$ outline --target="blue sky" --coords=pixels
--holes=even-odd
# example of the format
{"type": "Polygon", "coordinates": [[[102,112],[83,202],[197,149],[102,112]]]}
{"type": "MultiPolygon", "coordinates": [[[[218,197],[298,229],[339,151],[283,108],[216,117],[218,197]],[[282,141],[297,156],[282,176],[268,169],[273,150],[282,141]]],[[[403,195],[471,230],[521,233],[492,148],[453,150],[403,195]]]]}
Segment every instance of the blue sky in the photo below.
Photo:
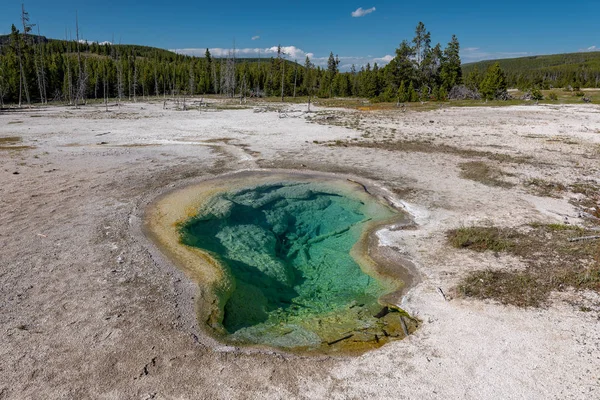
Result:
{"type": "MultiPolygon", "coordinates": [[[[44,36],[64,39],[66,30],[75,36],[75,11],[79,14],[80,36],[90,41],[111,41],[152,46],[193,54],[202,54],[207,46],[216,55],[225,54],[234,44],[242,55],[255,56],[259,51],[268,57],[278,43],[284,46],[290,58],[302,61],[307,53],[318,64],[326,63],[330,50],[339,55],[343,65],[374,63],[385,64],[401,41],[413,38],[415,25],[422,20],[432,35],[433,43],[441,42],[444,47],[454,33],[458,36],[462,49],[463,62],[488,59],[600,49],[600,1],[574,0],[566,3],[553,0],[455,1],[430,0],[426,2],[402,1],[321,1],[307,0],[291,2],[267,0],[259,1],[194,1],[184,0],[168,2],[149,0],[143,2],[124,0],[117,2],[51,0],[33,0],[25,2],[25,9],[30,13],[31,23],[38,23],[44,36]]],[[[2,0],[0,19],[0,33],[8,33],[12,23],[19,24],[21,1],[2,0]]]]}

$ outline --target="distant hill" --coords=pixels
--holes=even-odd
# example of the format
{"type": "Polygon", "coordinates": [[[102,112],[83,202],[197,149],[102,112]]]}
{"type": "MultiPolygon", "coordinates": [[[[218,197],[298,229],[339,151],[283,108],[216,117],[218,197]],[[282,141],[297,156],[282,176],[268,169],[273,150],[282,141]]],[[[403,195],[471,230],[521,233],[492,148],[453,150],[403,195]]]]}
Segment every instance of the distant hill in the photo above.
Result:
{"type": "MultiPolygon", "coordinates": [[[[42,42],[43,43],[48,43],[49,39],[44,36],[33,35],[29,35],[30,37],[34,39],[36,43],[42,42]]],[[[6,34],[7,35],[0,35],[0,47],[4,45],[8,45],[10,42],[10,35],[6,34]]]]}
{"type": "MultiPolygon", "coordinates": [[[[122,54],[134,54],[138,57],[158,57],[163,60],[172,61],[183,58],[204,58],[204,56],[197,57],[184,55],[167,50],[159,48],[147,46],[124,44],[106,45],[94,42],[80,43],[80,51],[85,54],[110,55],[110,51],[117,50],[122,54]]],[[[50,48],[59,49],[65,49],[70,46],[71,50],[75,52],[76,42],[59,39],[53,39],[43,36],[33,35],[29,35],[30,41],[34,43],[40,43],[49,44],[50,48]]],[[[256,63],[269,61],[271,57],[253,58],[236,57],[236,64],[245,63],[256,63]]],[[[10,44],[10,35],[0,35],[0,49],[10,44]]],[[[284,60],[288,64],[297,64],[290,60],[284,60]]],[[[212,56],[216,59],[221,58],[212,56]]]]}
{"type": "MultiPolygon", "coordinates": [[[[258,96],[280,96],[283,89],[284,95],[305,95],[308,91],[307,86],[303,84],[304,68],[294,68],[295,63],[289,60],[275,61],[270,58],[236,58],[234,67],[223,58],[211,57],[210,62],[203,54],[199,57],[178,54],[172,51],[147,46],[59,40],[30,34],[19,46],[12,46],[10,35],[1,35],[0,40],[0,109],[4,103],[13,103],[59,101],[70,104],[101,98],[134,99],[138,97],[185,94],[210,94],[258,96]]],[[[325,73],[318,68],[313,74],[315,79],[327,79],[325,73]]]]}
{"type": "Polygon", "coordinates": [[[497,62],[507,75],[509,86],[525,89],[535,85],[543,88],[572,86],[576,87],[600,87],[600,51],[598,52],[586,52],[533,56],[509,59],[487,60],[463,65],[463,76],[466,76],[476,68],[482,73],[486,71],[488,67],[497,62]]]}

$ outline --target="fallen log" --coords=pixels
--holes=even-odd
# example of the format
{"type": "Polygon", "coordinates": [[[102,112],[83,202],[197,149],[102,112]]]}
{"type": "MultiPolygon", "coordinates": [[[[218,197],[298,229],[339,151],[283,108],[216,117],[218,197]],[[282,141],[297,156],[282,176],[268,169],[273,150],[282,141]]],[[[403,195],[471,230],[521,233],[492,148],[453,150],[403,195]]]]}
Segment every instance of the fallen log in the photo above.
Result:
{"type": "Polygon", "coordinates": [[[332,345],[347,339],[351,338],[353,335],[354,334],[350,334],[343,337],[332,341],[327,343],[327,344],[331,346],[332,345]]]}
{"type": "Polygon", "coordinates": [[[600,235],[591,235],[593,236],[588,236],[572,238],[569,239],[569,242],[574,242],[590,240],[595,240],[600,239],[600,235]]]}

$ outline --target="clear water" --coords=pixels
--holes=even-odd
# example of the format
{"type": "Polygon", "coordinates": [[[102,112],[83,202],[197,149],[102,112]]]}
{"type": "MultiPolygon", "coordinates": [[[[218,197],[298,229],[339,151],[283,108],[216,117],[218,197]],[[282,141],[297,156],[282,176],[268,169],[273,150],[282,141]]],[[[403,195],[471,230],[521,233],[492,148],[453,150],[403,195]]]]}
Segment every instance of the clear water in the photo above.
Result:
{"type": "Polygon", "coordinates": [[[262,344],[287,348],[297,347],[314,348],[341,338],[348,333],[376,329],[382,322],[372,316],[382,309],[376,299],[390,289],[364,272],[350,254],[352,248],[360,238],[367,222],[389,218],[395,213],[374,200],[368,203],[319,183],[285,182],[255,187],[228,193],[222,193],[212,198],[196,216],[181,226],[182,243],[208,251],[223,264],[233,278],[235,286],[226,303],[222,323],[229,335],[228,340],[241,343],[262,344]]]}

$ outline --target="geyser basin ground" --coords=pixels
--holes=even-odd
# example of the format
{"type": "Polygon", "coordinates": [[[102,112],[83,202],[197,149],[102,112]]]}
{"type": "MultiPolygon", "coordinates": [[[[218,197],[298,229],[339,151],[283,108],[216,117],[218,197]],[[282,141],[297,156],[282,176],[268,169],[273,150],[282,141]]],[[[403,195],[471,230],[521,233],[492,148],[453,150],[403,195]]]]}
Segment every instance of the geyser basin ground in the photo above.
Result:
{"type": "Polygon", "coordinates": [[[379,346],[391,340],[404,337],[406,333],[416,328],[416,322],[381,296],[396,292],[404,285],[400,278],[377,266],[369,256],[367,244],[370,233],[379,225],[398,222],[402,215],[366,192],[363,186],[352,182],[320,175],[256,173],[239,174],[193,186],[161,198],[151,208],[147,223],[152,236],[200,286],[198,309],[200,321],[207,324],[209,331],[228,343],[239,345],[263,345],[294,351],[319,352],[358,352],[379,346]]]}

